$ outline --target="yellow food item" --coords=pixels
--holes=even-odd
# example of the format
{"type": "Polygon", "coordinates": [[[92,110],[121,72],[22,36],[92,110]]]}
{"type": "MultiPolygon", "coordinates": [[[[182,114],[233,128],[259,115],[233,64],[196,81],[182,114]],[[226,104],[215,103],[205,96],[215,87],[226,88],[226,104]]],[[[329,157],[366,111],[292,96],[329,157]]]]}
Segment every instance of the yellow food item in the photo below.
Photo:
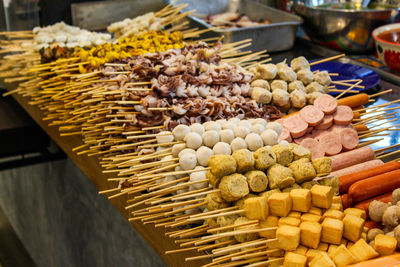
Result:
{"type": "Polygon", "coordinates": [[[235,201],[249,194],[249,190],[248,185],[246,179],[246,177],[240,174],[237,173],[226,176],[224,176],[221,180],[219,187],[221,194],[222,198],[227,201],[235,201]]]}
{"type": "Polygon", "coordinates": [[[212,185],[213,188],[218,188],[220,180],[221,179],[217,177],[210,171],[212,170],[208,170],[206,173],[206,177],[210,185],[212,185]]]}
{"type": "Polygon", "coordinates": [[[321,253],[314,257],[314,258],[309,264],[310,267],[336,267],[335,263],[332,260],[328,255],[326,252],[321,252],[321,253]]]}
{"type": "Polygon", "coordinates": [[[339,246],[332,252],[331,257],[338,267],[350,265],[356,262],[356,260],[355,258],[345,245],[343,245],[343,244],[339,246]]]}
{"type": "Polygon", "coordinates": [[[307,250],[308,252],[308,248],[302,245],[299,245],[296,250],[295,250],[291,253],[295,253],[297,254],[304,255],[305,257],[307,250]]]}
{"type": "Polygon", "coordinates": [[[245,199],[243,208],[245,211],[245,215],[248,219],[253,220],[264,220],[268,217],[269,213],[269,209],[268,204],[266,198],[262,197],[253,197],[251,198],[245,199]]]}
{"type": "Polygon", "coordinates": [[[303,255],[298,254],[291,252],[287,252],[285,256],[283,266],[286,267],[305,267],[307,262],[307,257],[303,255]]]}
{"type": "Polygon", "coordinates": [[[360,218],[350,214],[346,214],[343,220],[343,221],[344,226],[343,237],[353,242],[355,242],[360,239],[364,227],[365,221],[364,219],[360,218]]]}
{"type": "Polygon", "coordinates": [[[314,206],[321,208],[325,208],[327,209],[331,207],[333,196],[333,192],[332,188],[328,186],[314,185],[311,189],[312,202],[313,206],[314,206]]]}
{"type": "Polygon", "coordinates": [[[296,211],[291,211],[288,215],[288,217],[291,217],[299,219],[301,218],[301,213],[296,211]]]}
{"type": "Polygon", "coordinates": [[[328,249],[329,247],[329,244],[321,242],[320,243],[317,248],[317,249],[321,251],[325,251],[325,253],[328,249]]]}
{"type": "Polygon", "coordinates": [[[287,225],[294,226],[298,227],[301,221],[299,221],[301,220],[296,218],[290,217],[281,217],[278,222],[278,223],[279,226],[283,225],[287,225]]]}
{"type": "Polygon", "coordinates": [[[330,244],[327,252],[330,257],[332,258],[333,254],[336,250],[338,247],[338,245],[330,244]]]}
{"type": "Polygon", "coordinates": [[[344,210],[344,213],[345,215],[350,214],[357,217],[361,218],[365,220],[366,218],[366,214],[365,210],[360,209],[356,208],[348,208],[344,210]]]}
{"type": "Polygon", "coordinates": [[[332,202],[334,204],[338,204],[342,205],[342,201],[340,196],[334,196],[332,202]]]}
{"type": "Polygon", "coordinates": [[[322,217],[324,220],[327,217],[336,219],[341,220],[343,219],[344,215],[345,214],[341,211],[335,209],[329,208],[331,209],[326,210],[322,217]]]}
{"type": "Polygon", "coordinates": [[[300,242],[300,228],[298,227],[291,226],[285,225],[281,225],[283,226],[279,226],[276,232],[277,243],[276,246],[281,249],[288,251],[292,251],[296,250],[300,242]]]}
{"type": "Polygon", "coordinates": [[[312,206],[311,206],[308,212],[309,213],[314,214],[320,216],[322,215],[322,210],[319,208],[312,206]]]}
{"type": "MultiPolygon", "coordinates": [[[[264,228],[277,227],[279,218],[276,216],[269,216],[264,220],[260,220],[259,224],[260,228],[264,228]]],[[[261,237],[265,237],[270,239],[275,238],[275,231],[274,231],[266,230],[268,231],[263,231],[259,232],[259,234],[261,237]]]]}
{"type": "Polygon", "coordinates": [[[268,203],[270,210],[271,215],[282,217],[286,217],[290,211],[292,207],[292,200],[290,197],[289,193],[273,193],[268,199],[268,203]]]}
{"type": "Polygon", "coordinates": [[[222,197],[220,192],[218,192],[208,193],[205,199],[207,203],[206,204],[206,208],[210,211],[225,208],[229,206],[229,203],[225,201],[222,197]]]}
{"type": "Polygon", "coordinates": [[[280,164],[276,164],[268,168],[267,174],[269,181],[269,186],[272,190],[277,188],[282,189],[290,186],[294,184],[295,183],[295,179],[293,178],[293,174],[290,168],[284,167],[284,166],[280,164]]]}
{"type": "Polygon", "coordinates": [[[300,224],[301,234],[301,239],[300,243],[305,246],[311,248],[315,249],[319,246],[321,234],[322,232],[322,227],[319,223],[315,222],[309,222],[305,221],[307,222],[303,222],[300,224]]]}
{"type": "Polygon", "coordinates": [[[254,157],[253,156],[253,152],[252,152],[247,149],[239,149],[241,150],[237,150],[232,153],[232,156],[235,160],[237,164],[237,171],[241,173],[253,170],[254,169],[255,161],[254,157]]]}
{"type": "MultiPolygon", "coordinates": [[[[256,239],[259,238],[259,234],[257,233],[248,233],[244,234],[238,234],[234,235],[234,237],[236,240],[236,241],[241,243],[251,241],[256,239]]],[[[235,220],[234,225],[239,225],[247,223],[250,221],[248,218],[244,217],[240,217],[235,220]]],[[[235,232],[237,230],[249,230],[254,229],[257,227],[253,225],[246,225],[244,226],[239,226],[234,228],[235,232]]]]}
{"type": "Polygon", "coordinates": [[[343,232],[343,222],[339,220],[330,218],[325,218],[323,222],[322,223],[322,228],[321,241],[326,243],[339,245],[341,241],[343,232]]]}
{"type": "Polygon", "coordinates": [[[321,221],[321,216],[309,213],[305,213],[301,215],[301,221],[306,221],[317,222],[317,223],[321,221]]]}
{"type": "Polygon", "coordinates": [[[296,183],[301,183],[312,180],[312,179],[316,177],[316,172],[313,166],[308,158],[301,158],[289,164],[289,168],[292,170],[296,183]]]}
{"type": "Polygon", "coordinates": [[[331,158],[327,157],[321,157],[323,158],[319,158],[312,160],[312,164],[316,171],[319,176],[328,175],[332,170],[332,162],[331,158]]]}
{"type": "Polygon", "coordinates": [[[365,261],[376,257],[380,255],[372,248],[372,247],[367,244],[365,240],[361,239],[360,239],[349,248],[349,250],[355,258],[357,262],[365,261]]]}
{"type": "Polygon", "coordinates": [[[256,170],[252,170],[245,173],[249,187],[252,192],[261,192],[265,191],[268,185],[268,178],[266,174],[264,172],[256,170]]]}
{"type": "Polygon", "coordinates": [[[208,166],[209,166],[212,173],[213,174],[218,178],[229,175],[236,172],[236,168],[237,168],[236,162],[232,156],[230,155],[214,155],[209,158],[208,162],[208,166]]]}
{"type": "Polygon", "coordinates": [[[293,160],[293,153],[289,147],[288,146],[280,145],[279,144],[277,145],[272,146],[271,150],[273,151],[276,156],[276,163],[280,164],[284,166],[289,166],[289,165],[293,160]]]}
{"type": "Polygon", "coordinates": [[[343,207],[342,204],[336,203],[332,203],[330,209],[334,209],[339,211],[343,211],[343,207]]]}
{"type": "Polygon", "coordinates": [[[289,193],[292,200],[292,210],[300,212],[307,212],[310,210],[311,204],[311,195],[310,190],[306,189],[294,189],[289,193]]]}
{"type": "Polygon", "coordinates": [[[375,237],[374,242],[374,249],[382,256],[393,254],[396,249],[397,245],[397,241],[395,237],[390,236],[381,234],[379,234],[375,237]]]}
{"type": "Polygon", "coordinates": [[[306,251],[306,257],[307,255],[308,262],[310,262],[317,256],[323,252],[316,249],[308,249],[307,253],[306,251]]]}

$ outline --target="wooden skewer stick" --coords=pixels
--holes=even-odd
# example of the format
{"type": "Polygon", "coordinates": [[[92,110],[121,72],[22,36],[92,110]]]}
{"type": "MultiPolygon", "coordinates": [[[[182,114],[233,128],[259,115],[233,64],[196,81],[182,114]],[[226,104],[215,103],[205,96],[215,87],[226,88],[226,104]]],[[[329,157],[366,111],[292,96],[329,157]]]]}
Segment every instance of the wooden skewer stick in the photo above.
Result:
{"type": "Polygon", "coordinates": [[[383,155],[378,156],[377,159],[379,159],[387,157],[400,152],[400,150],[397,150],[383,155]]]}
{"type": "Polygon", "coordinates": [[[249,258],[265,255],[269,255],[267,254],[272,253],[280,251],[280,249],[273,249],[269,250],[258,252],[247,254],[239,256],[233,257],[231,259],[232,261],[236,261],[249,258]]]}
{"type": "Polygon", "coordinates": [[[247,265],[247,267],[251,267],[266,266],[272,263],[279,262],[284,260],[283,256],[282,258],[278,258],[270,260],[260,262],[252,264],[247,265]]]}
{"type": "Polygon", "coordinates": [[[358,82],[352,85],[347,89],[337,96],[336,95],[336,99],[338,99],[349,91],[362,82],[363,81],[358,81],[358,82]]]}
{"type": "Polygon", "coordinates": [[[257,225],[259,221],[257,220],[249,220],[251,221],[242,224],[236,225],[231,225],[215,228],[206,231],[209,233],[214,233],[219,231],[231,229],[237,227],[252,225],[257,225]]]}
{"type": "Polygon", "coordinates": [[[375,94],[369,95],[369,98],[371,98],[381,95],[392,92],[392,89],[387,89],[389,90],[382,91],[375,94]]]}
{"type": "Polygon", "coordinates": [[[375,153],[378,153],[386,150],[400,146],[400,142],[399,144],[392,145],[388,147],[383,148],[375,150],[375,153]]]}
{"type": "Polygon", "coordinates": [[[211,235],[201,237],[202,240],[206,240],[211,239],[217,237],[221,238],[235,235],[251,233],[258,233],[262,231],[270,231],[277,230],[277,227],[268,227],[264,228],[247,229],[239,230],[235,230],[235,231],[219,233],[211,235]]]}
{"type": "Polygon", "coordinates": [[[338,55],[327,58],[317,61],[310,63],[310,66],[316,65],[322,63],[333,60],[340,58],[345,56],[345,54],[342,54],[338,55]]]}

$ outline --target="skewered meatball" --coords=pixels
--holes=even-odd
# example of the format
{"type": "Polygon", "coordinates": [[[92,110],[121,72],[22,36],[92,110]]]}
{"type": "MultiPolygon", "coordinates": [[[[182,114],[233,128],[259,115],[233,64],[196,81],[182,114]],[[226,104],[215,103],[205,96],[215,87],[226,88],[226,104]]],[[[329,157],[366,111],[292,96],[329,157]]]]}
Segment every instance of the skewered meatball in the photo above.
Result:
{"type": "MultiPolygon", "coordinates": [[[[191,190],[196,190],[200,189],[205,188],[208,186],[208,182],[204,180],[207,180],[206,175],[206,170],[202,171],[200,171],[191,173],[189,177],[190,177],[190,182],[204,181],[206,182],[201,183],[191,184],[190,187],[191,190]]],[[[196,169],[194,170],[201,170],[205,168],[202,166],[198,166],[194,168],[196,169]]]]}
{"type": "Polygon", "coordinates": [[[312,164],[316,171],[319,176],[325,175],[329,174],[332,170],[332,161],[330,157],[322,157],[320,158],[314,159],[312,160],[312,164]]]}
{"type": "Polygon", "coordinates": [[[290,93],[294,91],[295,90],[299,90],[305,92],[305,88],[302,82],[298,80],[294,81],[290,83],[289,82],[288,88],[288,92],[290,93]]]}
{"type": "Polygon", "coordinates": [[[230,129],[224,129],[219,132],[220,141],[223,142],[230,144],[235,137],[233,131],[230,129]]]}
{"type": "Polygon", "coordinates": [[[231,144],[231,148],[233,152],[241,149],[245,149],[247,148],[247,144],[243,138],[238,137],[233,140],[232,140],[231,144]]]}
{"type": "Polygon", "coordinates": [[[219,136],[218,132],[214,130],[210,130],[203,133],[202,137],[202,141],[204,144],[205,145],[211,148],[212,147],[218,142],[219,142],[219,136]]]}
{"type": "Polygon", "coordinates": [[[280,80],[274,80],[273,82],[272,80],[270,87],[271,85],[271,90],[272,92],[277,89],[280,89],[286,91],[288,90],[288,86],[286,81],[280,80]]]}
{"type": "Polygon", "coordinates": [[[231,155],[231,150],[230,145],[224,142],[219,142],[215,144],[213,148],[213,151],[215,155],[222,154],[227,155],[231,155]]]}
{"type": "Polygon", "coordinates": [[[182,150],[178,153],[178,156],[179,158],[183,156],[185,154],[189,153],[196,154],[196,151],[194,149],[188,148],[186,148],[182,150]]]}
{"type": "Polygon", "coordinates": [[[294,72],[292,68],[288,67],[283,67],[278,70],[278,72],[279,78],[287,82],[291,82],[296,80],[297,76],[295,72],[294,72]]]}
{"type": "Polygon", "coordinates": [[[189,132],[190,134],[190,130],[189,126],[181,124],[175,127],[172,132],[174,136],[175,140],[179,141],[184,140],[184,138],[189,132]]]}
{"type": "MultiPolygon", "coordinates": [[[[282,129],[282,125],[279,123],[275,121],[274,122],[270,122],[266,125],[265,129],[268,130],[266,129],[271,129],[275,131],[279,137],[280,133],[281,135],[282,129]]],[[[270,145],[275,145],[276,143],[274,144],[267,144],[270,145]]]]}
{"type": "MultiPolygon", "coordinates": [[[[277,144],[278,142],[279,135],[273,130],[271,129],[266,129],[261,135],[261,137],[265,146],[266,145],[272,146],[277,144]]],[[[268,126],[269,122],[267,125],[268,126]]]]}
{"type": "Polygon", "coordinates": [[[290,64],[292,69],[297,72],[303,69],[310,69],[310,67],[309,63],[305,57],[301,56],[300,57],[294,58],[291,62],[290,64]]]}
{"type": "Polygon", "coordinates": [[[172,149],[172,153],[174,157],[178,157],[179,153],[186,148],[186,144],[182,143],[184,144],[177,144],[173,145],[172,149]]]}
{"type": "Polygon", "coordinates": [[[235,160],[237,165],[237,172],[241,173],[254,169],[255,159],[254,161],[253,153],[246,149],[241,149],[234,152],[233,152],[232,156],[235,160]]]}
{"type": "Polygon", "coordinates": [[[263,141],[259,134],[253,133],[251,133],[246,136],[245,141],[247,145],[249,150],[254,151],[255,151],[263,146],[263,141]]]}
{"type": "Polygon", "coordinates": [[[297,72],[297,79],[301,81],[304,85],[307,85],[311,83],[314,79],[313,73],[308,69],[303,69],[297,72]]]}
{"type": "Polygon", "coordinates": [[[290,143],[292,144],[288,144],[289,147],[293,154],[294,160],[298,160],[302,158],[306,158],[310,160],[311,160],[311,154],[310,150],[304,147],[294,143],[290,143]]]}
{"type": "Polygon", "coordinates": [[[263,147],[254,152],[255,164],[256,169],[261,170],[265,170],[276,163],[276,156],[274,152],[268,147],[263,147]]]}
{"type": "Polygon", "coordinates": [[[225,130],[227,130],[228,129],[233,131],[237,126],[237,124],[232,122],[228,122],[230,121],[227,122],[222,125],[222,129],[225,130]]]}
{"type": "MultiPolygon", "coordinates": [[[[235,238],[237,242],[242,243],[250,241],[255,240],[260,237],[258,233],[247,233],[245,234],[237,234],[233,237],[235,238]]],[[[234,225],[240,225],[248,223],[250,220],[245,217],[240,217],[235,220],[234,225]]],[[[254,229],[257,227],[253,225],[245,225],[247,226],[243,226],[235,227],[235,230],[249,230],[254,229]]]]}
{"type": "Polygon", "coordinates": [[[235,201],[245,196],[249,193],[249,190],[247,182],[246,177],[240,174],[237,173],[222,177],[219,186],[222,198],[226,200],[227,201],[235,201]]]}
{"type": "Polygon", "coordinates": [[[295,183],[295,178],[294,180],[293,175],[292,170],[279,164],[275,164],[268,169],[267,174],[269,181],[269,185],[271,189],[273,189],[277,188],[282,189],[290,186],[295,183]]]}
{"type": "Polygon", "coordinates": [[[210,157],[215,154],[214,153],[213,150],[205,146],[201,146],[196,152],[197,159],[199,164],[202,166],[207,166],[207,163],[210,157]]]}
{"type": "Polygon", "coordinates": [[[279,106],[284,106],[288,104],[290,104],[289,101],[289,93],[286,91],[279,89],[277,89],[272,92],[273,103],[279,106]]]}
{"type": "Polygon", "coordinates": [[[213,130],[219,132],[221,129],[221,125],[218,123],[214,121],[208,121],[207,123],[206,121],[203,125],[205,129],[205,131],[208,131],[213,130]]]}
{"type": "Polygon", "coordinates": [[[291,92],[289,97],[290,99],[290,101],[293,107],[297,108],[301,108],[305,106],[307,101],[306,100],[306,95],[303,91],[297,90],[295,90],[291,92]]]}
{"type": "Polygon", "coordinates": [[[224,200],[221,196],[221,193],[219,192],[214,192],[206,195],[205,202],[206,200],[206,208],[210,211],[216,210],[224,208],[229,207],[229,203],[224,200]]]}
{"type": "Polygon", "coordinates": [[[269,91],[271,90],[270,86],[268,82],[268,81],[260,79],[256,80],[251,83],[251,87],[258,87],[263,88],[269,91]]]}
{"type": "Polygon", "coordinates": [[[196,154],[191,153],[187,153],[183,155],[183,156],[179,158],[179,162],[182,169],[185,170],[191,170],[195,168],[197,164],[197,159],[196,154]]]}
{"type": "Polygon", "coordinates": [[[195,132],[191,132],[187,134],[184,139],[188,148],[196,149],[200,147],[203,141],[201,136],[197,133],[195,132]]]}
{"type": "Polygon", "coordinates": [[[270,63],[268,64],[258,64],[256,68],[261,78],[267,80],[271,80],[275,78],[277,74],[278,70],[276,65],[270,63]]]}
{"type": "Polygon", "coordinates": [[[172,142],[174,141],[174,137],[172,133],[173,132],[167,131],[162,131],[156,135],[157,143],[160,144],[172,142]]]}
{"type": "Polygon", "coordinates": [[[206,177],[210,185],[214,188],[218,188],[220,180],[220,178],[216,177],[209,169],[206,173],[206,177]]]}
{"type": "Polygon", "coordinates": [[[277,64],[276,65],[276,66],[278,70],[282,68],[289,67],[287,63],[286,62],[286,58],[285,60],[277,64]]]}
{"type": "Polygon", "coordinates": [[[250,129],[246,127],[242,126],[239,126],[234,129],[234,131],[235,137],[239,137],[244,139],[250,132],[250,129]]]}
{"type": "Polygon", "coordinates": [[[251,94],[251,98],[260,104],[268,104],[271,102],[272,96],[271,92],[266,89],[259,87],[254,87],[252,90],[251,94]]]}
{"type": "Polygon", "coordinates": [[[256,170],[252,170],[254,171],[249,171],[245,173],[249,187],[252,192],[261,192],[265,191],[268,186],[268,178],[264,172],[256,170]]]}
{"type": "Polygon", "coordinates": [[[317,82],[313,82],[309,84],[306,87],[306,92],[309,93],[317,92],[321,93],[325,93],[326,91],[325,87],[323,86],[317,82]]]}
{"type": "Polygon", "coordinates": [[[296,183],[302,183],[311,180],[316,177],[316,172],[309,159],[305,158],[300,159],[292,162],[289,166],[293,173],[296,183]]]}
{"type": "Polygon", "coordinates": [[[232,156],[228,155],[212,155],[208,161],[208,165],[211,169],[211,172],[217,177],[221,177],[234,173],[236,170],[236,162],[232,156]]]}
{"type": "Polygon", "coordinates": [[[257,133],[255,134],[261,135],[265,128],[263,125],[259,124],[255,124],[251,127],[250,132],[253,133],[257,133]]]}
{"type": "Polygon", "coordinates": [[[313,93],[308,93],[306,96],[306,97],[308,104],[312,104],[310,105],[314,104],[314,101],[322,95],[323,95],[322,93],[318,92],[311,92],[313,93]]]}
{"type": "Polygon", "coordinates": [[[276,156],[276,162],[284,166],[288,166],[293,160],[293,154],[289,147],[288,147],[281,145],[276,145],[272,146],[271,150],[276,156]]]}
{"type": "Polygon", "coordinates": [[[255,124],[261,124],[265,127],[267,125],[267,121],[265,119],[261,118],[257,118],[256,120],[255,118],[255,124]]]}
{"type": "Polygon", "coordinates": [[[326,86],[330,85],[332,81],[330,76],[328,72],[326,71],[321,71],[314,74],[314,80],[320,84],[324,86],[326,86]]]}
{"type": "Polygon", "coordinates": [[[246,120],[242,120],[236,125],[238,126],[242,126],[250,129],[252,125],[250,121],[246,120]]]}
{"type": "Polygon", "coordinates": [[[202,124],[198,123],[195,123],[189,126],[189,127],[191,131],[196,133],[200,135],[200,136],[204,133],[205,129],[204,131],[204,126],[202,124]]]}

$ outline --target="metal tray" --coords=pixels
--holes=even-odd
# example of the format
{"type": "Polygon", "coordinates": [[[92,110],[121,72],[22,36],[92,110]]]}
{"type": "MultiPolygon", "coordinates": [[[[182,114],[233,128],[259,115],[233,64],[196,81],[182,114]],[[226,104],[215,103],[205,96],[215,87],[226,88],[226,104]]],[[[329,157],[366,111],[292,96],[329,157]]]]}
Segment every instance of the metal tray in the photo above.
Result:
{"type": "Polygon", "coordinates": [[[187,17],[191,20],[191,25],[200,28],[212,28],[213,26],[204,21],[201,17],[207,16],[229,11],[237,11],[248,16],[251,19],[256,21],[269,19],[272,23],[264,25],[240,28],[218,29],[212,30],[206,34],[208,37],[224,35],[223,42],[234,42],[249,38],[252,38],[252,45],[246,49],[254,51],[258,51],[266,49],[270,52],[282,51],[290,49],[293,47],[296,35],[297,28],[303,21],[301,17],[276,9],[267,6],[251,0],[180,0],[176,3],[188,3],[189,5],[184,11],[195,9],[196,13],[187,17]]]}

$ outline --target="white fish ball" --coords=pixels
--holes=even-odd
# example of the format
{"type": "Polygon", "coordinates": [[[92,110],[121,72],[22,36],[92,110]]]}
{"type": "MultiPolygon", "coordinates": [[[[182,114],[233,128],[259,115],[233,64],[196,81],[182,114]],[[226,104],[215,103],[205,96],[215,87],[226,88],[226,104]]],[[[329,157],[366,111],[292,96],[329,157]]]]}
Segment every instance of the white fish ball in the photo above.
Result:
{"type": "Polygon", "coordinates": [[[267,124],[267,121],[265,119],[261,118],[257,118],[256,120],[255,118],[256,122],[255,124],[260,124],[264,126],[264,128],[267,124]]]}
{"type": "Polygon", "coordinates": [[[229,144],[224,142],[219,142],[215,144],[213,148],[213,151],[215,155],[221,154],[226,155],[231,155],[231,149],[229,144]]]}
{"type": "Polygon", "coordinates": [[[205,122],[203,125],[205,129],[205,131],[214,130],[218,132],[221,130],[221,125],[219,123],[212,121],[208,121],[209,122],[205,122]]]}
{"type": "Polygon", "coordinates": [[[234,130],[237,126],[237,124],[231,122],[227,122],[223,124],[222,129],[229,129],[234,130]]]}
{"type": "Polygon", "coordinates": [[[232,152],[237,151],[235,150],[246,149],[247,147],[247,145],[244,139],[239,137],[236,138],[232,141],[230,145],[231,145],[231,148],[232,152]]]}
{"type": "Polygon", "coordinates": [[[190,133],[186,135],[184,139],[188,148],[196,149],[201,146],[202,142],[202,138],[199,133],[194,132],[190,132],[190,133]]]}
{"type": "MultiPolygon", "coordinates": [[[[175,175],[177,179],[182,178],[186,176],[186,174],[177,174],[175,175]]],[[[183,170],[180,166],[176,166],[178,167],[175,167],[175,172],[182,171],[183,170]]],[[[187,190],[186,188],[185,190],[187,190]]]]}
{"type": "Polygon", "coordinates": [[[289,146],[289,143],[285,140],[281,140],[280,142],[279,140],[279,145],[288,146],[289,146]]]}
{"type": "Polygon", "coordinates": [[[220,140],[222,142],[224,142],[230,144],[235,137],[234,134],[233,130],[229,129],[224,129],[219,132],[220,140]]]}
{"type": "Polygon", "coordinates": [[[179,159],[179,163],[182,169],[185,170],[192,170],[196,167],[197,163],[197,159],[196,154],[190,153],[186,153],[188,154],[185,154],[181,157],[179,159]]]}
{"type": "Polygon", "coordinates": [[[160,146],[162,147],[157,147],[156,152],[160,152],[165,150],[169,148],[165,146],[160,146]]]}
{"type": "MultiPolygon", "coordinates": [[[[188,192],[188,188],[187,187],[183,187],[185,188],[182,188],[176,191],[176,194],[179,194],[177,195],[182,194],[188,192]]],[[[182,182],[181,182],[176,185],[180,185],[184,183],[182,182]]],[[[182,176],[181,178],[183,178],[182,176]]]]}
{"type": "Polygon", "coordinates": [[[215,121],[221,125],[221,129],[222,127],[227,121],[226,119],[220,119],[215,121]]]}
{"type": "Polygon", "coordinates": [[[195,154],[196,154],[196,151],[190,148],[187,148],[183,149],[180,153],[179,151],[178,156],[179,158],[186,154],[190,153],[195,154]]]}
{"type": "Polygon", "coordinates": [[[269,145],[272,146],[277,144],[278,142],[278,135],[275,131],[271,129],[267,129],[262,133],[261,137],[265,145],[269,145]]]}
{"type": "Polygon", "coordinates": [[[257,122],[255,118],[248,119],[248,121],[253,125],[257,124],[257,122]]]}
{"type": "Polygon", "coordinates": [[[169,166],[173,164],[173,160],[172,162],[173,156],[171,155],[169,155],[164,157],[160,160],[162,161],[161,165],[162,167],[169,166]]]}
{"type": "Polygon", "coordinates": [[[240,122],[240,119],[235,117],[233,118],[231,118],[227,121],[230,122],[235,123],[236,124],[240,122]]]}
{"type": "Polygon", "coordinates": [[[244,139],[250,132],[250,129],[246,127],[242,126],[238,126],[238,127],[234,129],[234,131],[235,137],[239,137],[244,139]]]}
{"type": "Polygon", "coordinates": [[[157,134],[156,139],[159,144],[172,142],[174,140],[174,136],[173,136],[172,132],[168,131],[161,131],[161,132],[157,134]]]}
{"type": "Polygon", "coordinates": [[[279,137],[282,131],[282,125],[280,123],[276,122],[270,122],[266,125],[265,129],[271,129],[275,131],[276,132],[279,137]]]}
{"type": "Polygon", "coordinates": [[[180,144],[176,144],[172,146],[172,153],[174,157],[178,157],[179,153],[186,148],[186,144],[184,143],[180,144]]]}
{"type": "Polygon", "coordinates": [[[260,148],[263,147],[263,141],[259,134],[254,133],[250,133],[250,134],[246,136],[245,141],[250,151],[255,151],[260,148]]]}
{"type": "Polygon", "coordinates": [[[210,130],[203,133],[202,137],[204,145],[209,146],[207,147],[212,147],[219,141],[219,137],[218,132],[214,130],[210,130]]]}
{"type": "Polygon", "coordinates": [[[252,123],[247,120],[241,120],[238,124],[238,126],[243,126],[250,129],[252,125],[250,124],[252,123]]]}
{"type": "MultiPolygon", "coordinates": [[[[208,186],[208,182],[206,176],[206,171],[204,170],[205,171],[200,171],[191,173],[189,178],[190,182],[194,182],[203,181],[205,180],[205,182],[201,183],[194,184],[190,185],[195,189],[200,189],[205,188],[208,186]]],[[[204,169],[204,167],[200,166],[198,166],[194,169],[196,170],[200,170],[204,169]]]]}
{"type": "Polygon", "coordinates": [[[200,134],[198,135],[202,135],[203,134],[205,130],[203,125],[199,123],[195,123],[189,126],[189,127],[191,131],[200,134]]]}
{"type": "Polygon", "coordinates": [[[175,127],[172,132],[175,138],[175,140],[179,141],[184,140],[184,137],[191,132],[189,126],[181,124],[175,127]]]}
{"type": "Polygon", "coordinates": [[[207,166],[208,160],[214,154],[213,150],[208,147],[204,146],[201,146],[196,152],[197,159],[199,164],[203,166],[207,166]]]}
{"type": "Polygon", "coordinates": [[[255,134],[261,135],[265,128],[263,125],[259,124],[255,124],[251,127],[250,132],[253,133],[257,133],[255,134]]]}

